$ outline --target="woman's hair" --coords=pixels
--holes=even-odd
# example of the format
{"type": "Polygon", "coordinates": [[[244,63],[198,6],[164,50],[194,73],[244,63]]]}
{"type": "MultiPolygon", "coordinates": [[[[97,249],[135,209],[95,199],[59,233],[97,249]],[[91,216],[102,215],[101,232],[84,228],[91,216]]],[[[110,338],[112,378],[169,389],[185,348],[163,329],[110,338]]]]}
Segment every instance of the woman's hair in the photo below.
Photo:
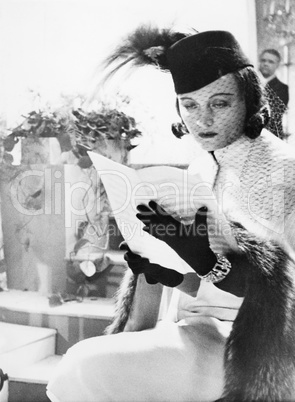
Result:
{"type": "Polygon", "coordinates": [[[270,109],[260,80],[256,72],[253,67],[247,67],[233,73],[239,88],[241,96],[243,96],[245,100],[246,108],[245,131],[245,135],[252,139],[257,138],[260,134],[263,128],[267,126],[270,118],[270,109]]]}
{"type": "MultiPolygon", "coordinates": [[[[253,139],[259,136],[263,128],[267,126],[270,118],[270,111],[267,100],[265,96],[263,87],[257,74],[253,67],[246,67],[233,73],[232,73],[236,80],[241,96],[244,97],[246,105],[245,133],[248,137],[253,139]]],[[[179,138],[188,133],[187,129],[183,123],[172,123],[172,131],[175,136],[179,138]]],[[[176,109],[180,117],[179,103],[177,98],[176,103],[176,109]]]]}

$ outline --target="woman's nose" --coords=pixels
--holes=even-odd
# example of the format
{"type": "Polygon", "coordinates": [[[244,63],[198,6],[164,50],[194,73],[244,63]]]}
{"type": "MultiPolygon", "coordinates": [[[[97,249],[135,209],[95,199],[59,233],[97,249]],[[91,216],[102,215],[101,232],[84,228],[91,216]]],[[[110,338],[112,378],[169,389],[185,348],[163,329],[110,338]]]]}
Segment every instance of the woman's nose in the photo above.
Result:
{"type": "Polygon", "coordinates": [[[214,122],[213,119],[213,115],[211,109],[207,108],[202,114],[200,117],[200,118],[198,121],[198,125],[203,127],[208,127],[212,126],[214,122]]]}

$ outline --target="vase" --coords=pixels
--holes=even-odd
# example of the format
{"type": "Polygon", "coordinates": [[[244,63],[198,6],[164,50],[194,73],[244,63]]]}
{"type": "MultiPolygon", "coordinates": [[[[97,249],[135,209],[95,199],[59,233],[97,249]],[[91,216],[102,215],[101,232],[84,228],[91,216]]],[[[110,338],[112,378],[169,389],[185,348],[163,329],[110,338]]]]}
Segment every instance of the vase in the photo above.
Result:
{"type": "Polygon", "coordinates": [[[43,295],[48,295],[54,292],[62,292],[65,287],[66,277],[64,265],[65,249],[65,215],[63,197],[65,187],[64,182],[64,165],[40,165],[14,166],[0,183],[4,255],[7,268],[7,278],[8,288],[40,292],[43,295]]]}
{"type": "Polygon", "coordinates": [[[57,165],[62,163],[61,148],[58,139],[55,137],[26,137],[21,140],[21,165],[38,164],[44,164],[57,165]]]}

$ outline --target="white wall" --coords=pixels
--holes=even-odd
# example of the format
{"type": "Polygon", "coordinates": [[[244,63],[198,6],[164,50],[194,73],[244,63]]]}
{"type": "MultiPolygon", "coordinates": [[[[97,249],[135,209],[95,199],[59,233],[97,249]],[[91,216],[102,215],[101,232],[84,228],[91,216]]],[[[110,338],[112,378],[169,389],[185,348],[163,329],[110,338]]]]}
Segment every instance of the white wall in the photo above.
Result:
{"type": "MultiPolygon", "coordinates": [[[[41,93],[43,102],[49,101],[53,102],[62,94],[69,95],[89,93],[95,81],[95,69],[110,47],[117,43],[121,37],[142,22],[152,22],[164,27],[172,22],[181,27],[193,27],[200,31],[215,29],[226,29],[234,33],[251,59],[255,61],[257,56],[254,0],[151,0],[145,1],[133,0],[0,0],[0,89],[0,113],[12,126],[19,118],[20,114],[32,109],[36,91],[41,93]]],[[[188,139],[179,141],[170,134],[170,125],[176,115],[174,109],[174,96],[169,77],[161,78],[152,71],[145,76],[139,75],[137,79],[124,84],[124,89],[136,99],[136,104],[150,116],[150,126],[141,144],[133,153],[132,159],[133,163],[141,162],[185,163],[192,158],[195,150],[188,139]]]]}

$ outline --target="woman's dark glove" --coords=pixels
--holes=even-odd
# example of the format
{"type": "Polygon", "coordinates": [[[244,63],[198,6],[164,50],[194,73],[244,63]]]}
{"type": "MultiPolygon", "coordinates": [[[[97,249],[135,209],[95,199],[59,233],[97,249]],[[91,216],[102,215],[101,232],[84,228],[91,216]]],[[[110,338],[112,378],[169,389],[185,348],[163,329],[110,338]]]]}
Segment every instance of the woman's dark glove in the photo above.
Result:
{"type": "Polygon", "coordinates": [[[146,279],[147,283],[152,284],[160,283],[166,286],[171,287],[177,287],[184,279],[184,275],[174,270],[163,267],[157,264],[152,263],[146,258],[144,258],[139,255],[132,252],[126,242],[122,242],[120,245],[120,250],[126,250],[126,253],[124,254],[124,258],[128,265],[135,275],[144,274],[146,279]]]}
{"type": "Polygon", "coordinates": [[[165,242],[185,261],[200,275],[206,275],[214,266],[217,260],[216,256],[210,247],[207,229],[207,208],[205,207],[198,210],[195,216],[194,224],[189,225],[184,225],[171,216],[154,201],[150,201],[149,206],[143,205],[138,205],[138,211],[137,218],[143,222],[144,226],[143,230],[160,240],[165,242]]]}

